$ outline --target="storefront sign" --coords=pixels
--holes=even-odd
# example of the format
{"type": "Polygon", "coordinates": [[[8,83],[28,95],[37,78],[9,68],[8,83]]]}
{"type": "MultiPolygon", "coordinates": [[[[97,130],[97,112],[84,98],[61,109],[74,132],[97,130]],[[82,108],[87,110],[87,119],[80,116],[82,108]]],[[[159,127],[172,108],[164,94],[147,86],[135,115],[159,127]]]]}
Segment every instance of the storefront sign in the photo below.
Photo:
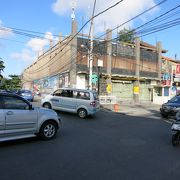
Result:
{"type": "Polygon", "coordinates": [[[162,80],[162,85],[165,86],[170,86],[171,84],[171,80],[162,80]]]}
{"type": "Polygon", "coordinates": [[[180,75],[180,64],[177,64],[176,67],[176,75],[180,75]]]}

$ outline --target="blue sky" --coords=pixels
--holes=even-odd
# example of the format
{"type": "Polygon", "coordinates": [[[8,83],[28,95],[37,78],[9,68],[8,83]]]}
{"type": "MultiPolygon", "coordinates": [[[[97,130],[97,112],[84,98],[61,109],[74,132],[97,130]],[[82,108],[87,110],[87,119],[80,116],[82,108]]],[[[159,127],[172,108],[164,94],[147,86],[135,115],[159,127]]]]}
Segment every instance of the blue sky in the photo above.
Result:
{"type": "MultiPolygon", "coordinates": [[[[61,31],[63,36],[70,34],[71,30],[71,0],[31,0],[27,1],[19,0],[1,0],[0,13],[0,56],[5,63],[6,68],[2,74],[7,77],[11,74],[21,74],[23,70],[35,60],[37,59],[37,54],[43,49],[47,49],[49,45],[48,39],[42,40],[19,34],[12,32],[14,28],[44,33],[38,35],[48,38],[52,38],[54,42],[57,42],[57,37],[53,37],[53,35],[58,35],[61,31]],[[9,28],[5,30],[4,28],[9,28]]],[[[125,0],[114,8],[99,16],[95,21],[95,36],[104,33],[104,30],[108,28],[113,28],[156,4],[162,0],[125,0]]],[[[175,54],[177,55],[177,59],[180,59],[180,48],[179,44],[180,38],[180,25],[145,37],[141,40],[154,44],[158,41],[162,41],[163,48],[168,50],[166,56],[174,58],[175,54]]],[[[129,28],[134,28],[150,20],[163,13],[180,4],[179,0],[167,0],[165,3],[145,15],[126,25],[129,28]]],[[[83,22],[87,21],[92,12],[92,9],[94,0],[74,0],[76,5],[75,12],[79,28],[82,26],[83,22]]],[[[96,14],[119,1],[117,0],[97,0],[97,2],[95,14],[96,14]]],[[[88,26],[83,31],[85,32],[88,30],[88,26]]],[[[180,14],[175,17],[178,18],[180,14]]],[[[29,31],[27,35],[31,34],[29,31]]]]}

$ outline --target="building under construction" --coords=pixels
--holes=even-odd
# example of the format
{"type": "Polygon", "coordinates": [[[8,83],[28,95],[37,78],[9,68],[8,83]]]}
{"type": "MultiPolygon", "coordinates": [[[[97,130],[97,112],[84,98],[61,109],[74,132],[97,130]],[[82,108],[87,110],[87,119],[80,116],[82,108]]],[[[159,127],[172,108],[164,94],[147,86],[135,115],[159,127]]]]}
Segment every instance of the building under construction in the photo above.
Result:
{"type": "Polygon", "coordinates": [[[71,87],[84,89],[91,88],[98,91],[100,95],[108,95],[115,96],[120,101],[133,101],[142,102],[153,101],[154,93],[154,89],[160,86],[161,76],[161,55],[167,51],[161,49],[161,43],[157,42],[156,47],[143,42],[142,42],[137,38],[134,44],[130,44],[121,42],[116,39],[112,39],[112,34],[111,30],[107,30],[104,39],[93,38],[93,44],[92,53],[90,50],[90,41],[88,36],[80,35],[77,32],[76,20],[72,20],[72,30],[71,35],[63,39],[60,36],[58,44],[50,46],[49,50],[40,55],[32,65],[25,69],[22,75],[23,84],[23,88],[28,89],[32,89],[35,91],[39,91],[46,94],[60,87],[71,87]],[[92,65],[92,73],[96,80],[89,76],[90,70],[90,55],[93,56],[92,65]],[[101,65],[97,64],[100,60],[101,65]],[[92,83],[90,87],[90,82],[92,83]]]}

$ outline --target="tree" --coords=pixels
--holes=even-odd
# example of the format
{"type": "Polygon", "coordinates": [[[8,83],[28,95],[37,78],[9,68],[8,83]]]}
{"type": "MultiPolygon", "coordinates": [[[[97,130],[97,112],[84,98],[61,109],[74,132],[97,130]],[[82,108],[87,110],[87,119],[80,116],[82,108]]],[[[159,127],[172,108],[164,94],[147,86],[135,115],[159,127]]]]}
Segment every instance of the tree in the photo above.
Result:
{"type": "Polygon", "coordinates": [[[3,63],[2,58],[0,58],[0,75],[2,70],[3,71],[5,67],[4,65],[4,61],[3,63]]]}
{"type": "Polygon", "coordinates": [[[0,84],[1,86],[1,82],[3,78],[3,77],[1,73],[1,71],[3,71],[5,67],[4,65],[4,61],[3,63],[2,58],[0,58],[0,84]]]}
{"type": "Polygon", "coordinates": [[[1,83],[0,89],[13,90],[17,90],[21,89],[21,80],[19,76],[17,75],[10,75],[8,76],[12,79],[3,78],[2,82],[1,83]]]}
{"type": "Polygon", "coordinates": [[[119,41],[130,43],[133,43],[136,36],[134,35],[136,34],[134,30],[124,28],[123,30],[120,30],[118,34],[119,34],[119,41]]]}

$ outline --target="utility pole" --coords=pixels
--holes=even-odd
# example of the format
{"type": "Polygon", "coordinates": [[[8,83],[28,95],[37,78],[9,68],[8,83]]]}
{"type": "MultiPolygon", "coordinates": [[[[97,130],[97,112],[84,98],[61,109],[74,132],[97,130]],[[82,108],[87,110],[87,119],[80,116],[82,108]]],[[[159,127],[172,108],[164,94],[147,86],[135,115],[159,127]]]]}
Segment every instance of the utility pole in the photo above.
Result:
{"type": "Polygon", "coordinates": [[[89,89],[92,90],[92,78],[93,64],[93,38],[94,24],[93,19],[92,17],[91,23],[91,27],[90,31],[91,29],[90,34],[90,43],[89,58],[89,89]]]}
{"type": "Polygon", "coordinates": [[[106,41],[107,39],[107,71],[108,77],[106,81],[107,83],[107,89],[108,95],[111,95],[112,91],[112,84],[111,79],[112,71],[111,73],[112,67],[112,40],[111,42],[112,36],[112,30],[108,29],[106,32],[107,34],[106,41]]]}
{"type": "Polygon", "coordinates": [[[137,79],[136,80],[134,83],[133,91],[134,97],[134,101],[135,103],[139,103],[139,96],[140,84],[139,80],[140,74],[140,40],[141,39],[137,38],[135,40],[135,49],[136,65],[135,74],[137,79]]]}
{"type": "Polygon", "coordinates": [[[72,12],[71,16],[72,20],[72,30],[71,34],[73,38],[71,42],[71,58],[70,73],[70,87],[76,88],[75,87],[77,86],[76,81],[76,69],[77,57],[76,59],[77,51],[77,36],[75,36],[77,32],[77,23],[75,19],[75,8],[76,4],[74,0],[72,3],[72,12]]]}

